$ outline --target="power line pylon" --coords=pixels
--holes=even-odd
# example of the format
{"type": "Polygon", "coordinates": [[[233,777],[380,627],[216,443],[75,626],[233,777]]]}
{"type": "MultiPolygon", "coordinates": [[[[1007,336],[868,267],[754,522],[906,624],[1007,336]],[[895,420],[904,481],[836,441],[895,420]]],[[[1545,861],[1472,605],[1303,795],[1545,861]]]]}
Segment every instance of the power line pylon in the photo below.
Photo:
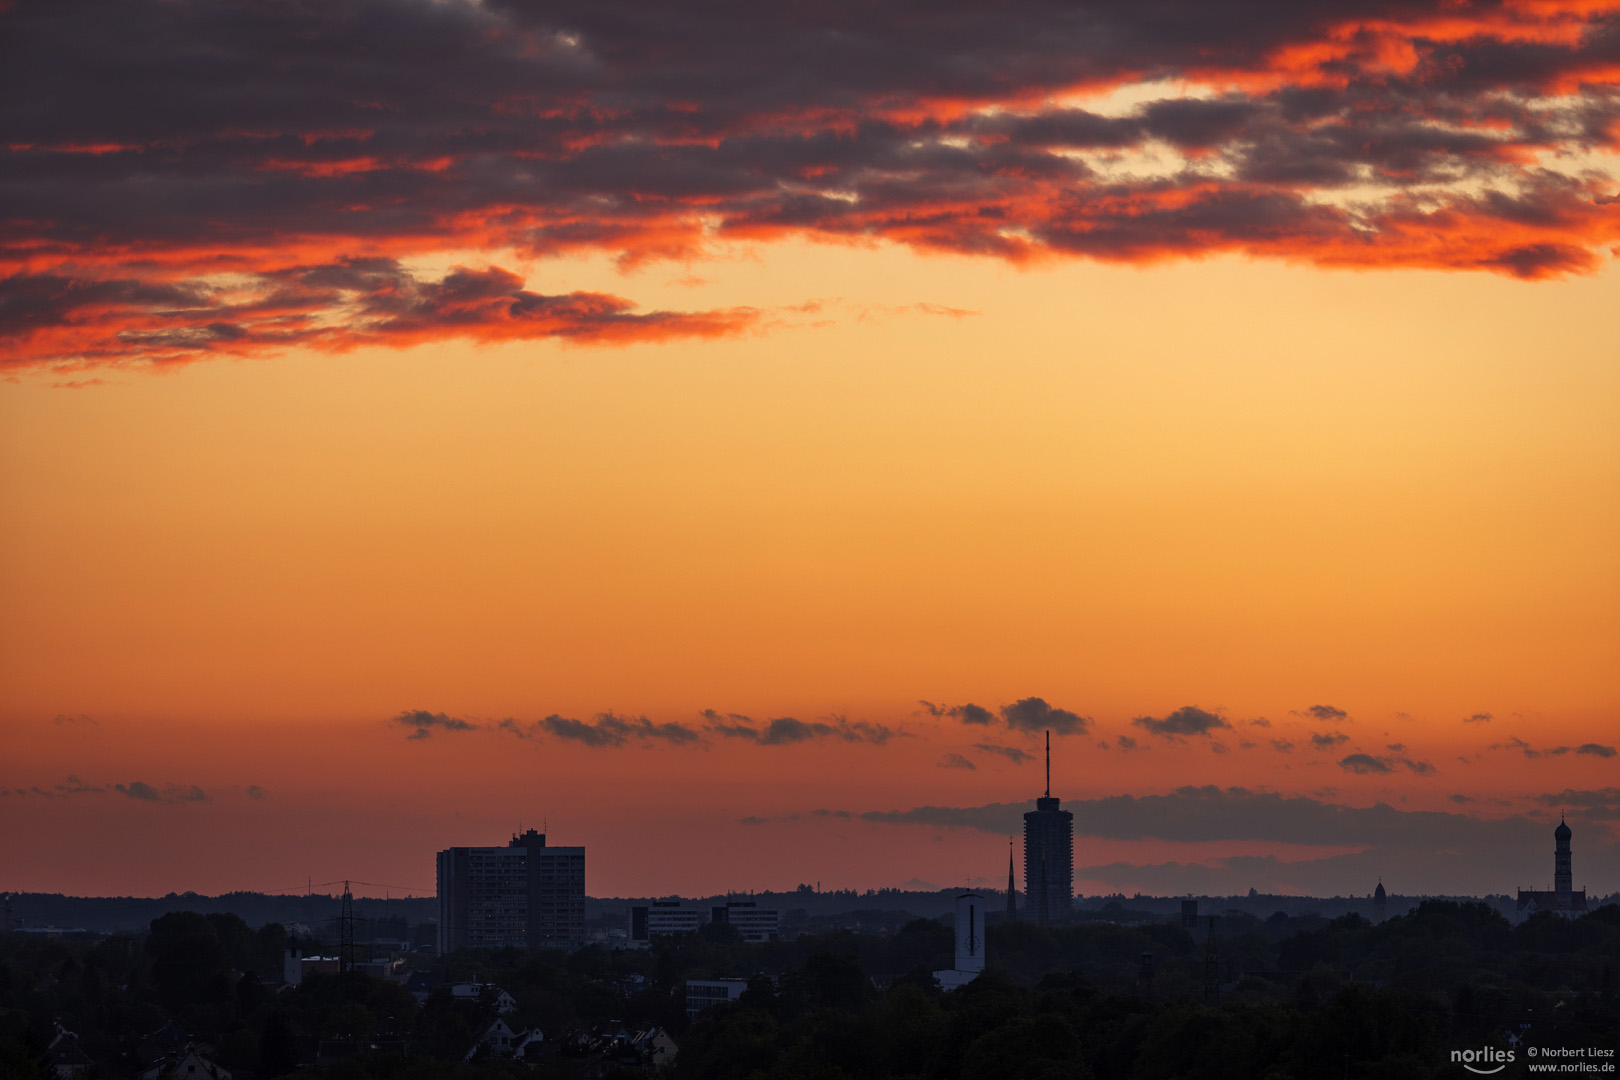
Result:
{"type": "Polygon", "coordinates": [[[354,969],[355,953],[353,899],[349,881],[345,881],[341,902],[339,922],[340,952],[340,973],[347,974],[354,969]]]}

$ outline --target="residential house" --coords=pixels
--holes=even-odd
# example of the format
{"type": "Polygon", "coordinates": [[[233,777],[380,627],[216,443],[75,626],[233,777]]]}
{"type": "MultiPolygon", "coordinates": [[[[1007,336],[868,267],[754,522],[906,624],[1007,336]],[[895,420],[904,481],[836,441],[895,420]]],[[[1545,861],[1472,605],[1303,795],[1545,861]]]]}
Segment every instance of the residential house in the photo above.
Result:
{"type": "Polygon", "coordinates": [[[77,1035],[57,1024],[55,1034],[41,1062],[51,1074],[63,1080],[74,1077],[83,1077],[94,1063],[80,1045],[77,1035]]]}
{"type": "Polygon", "coordinates": [[[140,1075],[140,1080],[209,1080],[231,1080],[231,1073],[207,1057],[194,1046],[187,1046],[182,1052],[161,1058],[140,1075]]]}

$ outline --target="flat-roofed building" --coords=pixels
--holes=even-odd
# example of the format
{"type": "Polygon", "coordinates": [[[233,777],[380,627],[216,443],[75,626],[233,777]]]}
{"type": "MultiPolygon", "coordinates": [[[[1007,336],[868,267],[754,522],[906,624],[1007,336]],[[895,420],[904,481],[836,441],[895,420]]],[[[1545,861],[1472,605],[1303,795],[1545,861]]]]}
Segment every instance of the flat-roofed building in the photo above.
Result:
{"type": "Polygon", "coordinates": [[[737,1000],[747,988],[749,980],[743,979],[717,979],[713,980],[687,980],[685,987],[685,1008],[688,1016],[694,1016],[706,1009],[715,1005],[737,1000]]]}
{"type": "Polygon", "coordinates": [[[705,913],[699,909],[683,907],[680,901],[653,901],[647,906],[636,905],[630,908],[629,927],[629,941],[633,944],[647,944],[655,937],[672,936],[696,931],[703,924],[705,913]]]}
{"type": "Polygon", "coordinates": [[[441,954],[460,948],[576,948],[585,941],[585,849],[581,846],[568,847],[548,846],[545,835],[532,829],[516,836],[504,847],[455,847],[437,853],[438,947],[441,954]]]}
{"type": "Polygon", "coordinates": [[[728,901],[725,905],[712,907],[712,921],[728,923],[737,929],[745,941],[751,943],[760,943],[779,940],[779,913],[778,909],[760,908],[752,901],[728,901]]]}

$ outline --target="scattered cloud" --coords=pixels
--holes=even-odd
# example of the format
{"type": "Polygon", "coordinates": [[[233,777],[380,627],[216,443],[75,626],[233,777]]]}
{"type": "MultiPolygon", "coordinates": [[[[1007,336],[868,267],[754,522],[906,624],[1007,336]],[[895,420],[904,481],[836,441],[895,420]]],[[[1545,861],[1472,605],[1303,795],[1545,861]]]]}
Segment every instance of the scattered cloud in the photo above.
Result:
{"type": "Polygon", "coordinates": [[[1248,721],[1250,725],[1265,728],[1269,728],[1272,726],[1270,721],[1264,717],[1257,717],[1248,721]]]}
{"type": "Polygon", "coordinates": [[[1019,748],[1007,746],[980,743],[975,745],[975,749],[988,753],[998,755],[1006,758],[1014,764],[1021,764],[1033,758],[1031,754],[1019,748]]]}
{"type": "Polygon", "coordinates": [[[1181,708],[1162,718],[1145,716],[1136,718],[1131,722],[1154,735],[1175,741],[1194,736],[1210,736],[1214,730],[1232,727],[1227,721],[1213,713],[1189,705],[1181,708]]]}
{"type": "Polygon", "coordinates": [[[1091,719],[1068,710],[1052,706],[1040,697],[1028,697],[1001,708],[1000,714],[1011,729],[1029,732],[1049,730],[1058,735],[1084,734],[1092,724],[1091,719]]]}
{"type": "Polygon", "coordinates": [[[1490,722],[1494,718],[1492,713],[1488,712],[1477,712],[1469,716],[1463,718],[1463,723],[1468,724],[1481,724],[1490,722]]]}
{"type": "Polygon", "coordinates": [[[246,793],[249,798],[256,801],[264,800],[268,798],[268,793],[263,787],[256,785],[249,785],[246,789],[246,793]]]}
{"type": "Polygon", "coordinates": [[[1418,775],[1429,775],[1437,771],[1431,763],[1412,759],[1402,756],[1376,756],[1358,752],[1349,755],[1339,761],[1339,766],[1347,771],[1362,775],[1394,773],[1400,766],[1418,775]]]}
{"type": "Polygon", "coordinates": [[[62,782],[47,788],[36,785],[24,788],[0,788],[0,797],[9,797],[57,799],[86,794],[99,794],[107,792],[107,787],[90,784],[82,780],[78,776],[70,774],[62,782]]]}
{"type": "Polygon", "coordinates": [[[1286,739],[1280,738],[1274,738],[1270,740],[1270,744],[1277,752],[1288,753],[1293,751],[1295,747],[1294,743],[1286,739]]]}
{"type": "Polygon", "coordinates": [[[973,703],[966,704],[952,708],[949,713],[964,723],[974,725],[988,725],[994,723],[994,714],[988,709],[973,703]]]}
{"type": "Polygon", "coordinates": [[[1311,742],[1316,749],[1331,750],[1344,743],[1349,741],[1349,736],[1339,732],[1330,733],[1312,733],[1311,742]]]}
{"type": "Polygon", "coordinates": [[[938,705],[925,700],[919,702],[928,714],[936,718],[954,718],[971,725],[985,725],[994,724],[995,714],[988,709],[973,703],[949,706],[938,705]]]}
{"type": "Polygon", "coordinates": [[[947,753],[941,760],[938,767],[955,769],[976,770],[976,766],[972,761],[957,753],[947,753]]]}
{"type": "Polygon", "coordinates": [[[643,741],[664,741],[676,746],[701,741],[701,736],[695,729],[676,722],[654,723],[643,716],[627,717],[605,712],[597,715],[589,722],[553,714],[525,727],[512,720],[503,721],[499,727],[525,738],[535,737],[542,734],[596,748],[621,746],[632,740],[643,741]]]}
{"type": "Polygon", "coordinates": [[[435,731],[452,732],[476,730],[483,725],[471,721],[450,716],[442,712],[435,713],[424,710],[406,710],[391,719],[388,723],[410,730],[409,740],[420,740],[429,738],[435,731]]]}
{"type": "Polygon", "coordinates": [[[1487,749],[1517,752],[1530,759],[1565,756],[1571,753],[1607,759],[1616,756],[1616,747],[1595,743],[1586,743],[1576,747],[1565,745],[1537,748],[1517,737],[1510,737],[1506,741],[1491,744],[1487,749]]]}
{"type": "Polygon", "coordinates": [[[844,716],[830,716],[827,720],[805,721],[792,717],[772,718],[761,727],[745,716],[728,714],[722,718],[710,722],[708,730],[723,737],[745,739],[765,746],[790,745],[826,738],[838,739],[847,742],[861,742],[882,745],[890,739],[904,734],[885,725],[864,721],[851,722],[844,716]]]}
{"type": "Polygon", "coordinates": [[[100,727],[99,723],[89,715],[83,714],[76,715],[62,714],[57,714],[51,721],[54,726],[63,727],[100,727]]]}
{"type": "Polygon", "coordinates": [[[1307,715],[1319,720],[1329,722],[1341,722],[1348,719],[1349,715],[1345,710],[1329,705],[1311,705],[1299,715],[1307,715]]]}
{"type": "Polygon", "coordinates": [[[138,801],[176,803],[196,803],[213,801],[201,788],[195,785],[166,784],[161,791],[149,784],[136,780],[127,785],[123,784],[115,784],[113,790],[127,797],[138,801]]]}

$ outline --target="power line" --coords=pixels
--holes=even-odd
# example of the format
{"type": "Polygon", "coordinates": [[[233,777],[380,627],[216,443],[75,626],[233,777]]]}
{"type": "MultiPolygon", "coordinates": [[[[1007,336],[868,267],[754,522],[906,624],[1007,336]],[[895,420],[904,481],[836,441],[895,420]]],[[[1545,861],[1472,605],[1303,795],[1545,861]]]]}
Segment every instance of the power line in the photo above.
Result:
{"type": "MultiPolygon", "coordinates": [[[[415,897],[429,897],[436,894],[436,889],[420,886],[404,886],[382,883],[365,882],[354,879],[339,879],[333,881],[318,883],[323,887],[336,885],[353,884],[399,891],[415,897]]],[[[278,895],[305,892],[314,887],[312,882],[304,886],[270,889],[232,890],[232,892],[250,892],[266,895],[278,895]]]]}

